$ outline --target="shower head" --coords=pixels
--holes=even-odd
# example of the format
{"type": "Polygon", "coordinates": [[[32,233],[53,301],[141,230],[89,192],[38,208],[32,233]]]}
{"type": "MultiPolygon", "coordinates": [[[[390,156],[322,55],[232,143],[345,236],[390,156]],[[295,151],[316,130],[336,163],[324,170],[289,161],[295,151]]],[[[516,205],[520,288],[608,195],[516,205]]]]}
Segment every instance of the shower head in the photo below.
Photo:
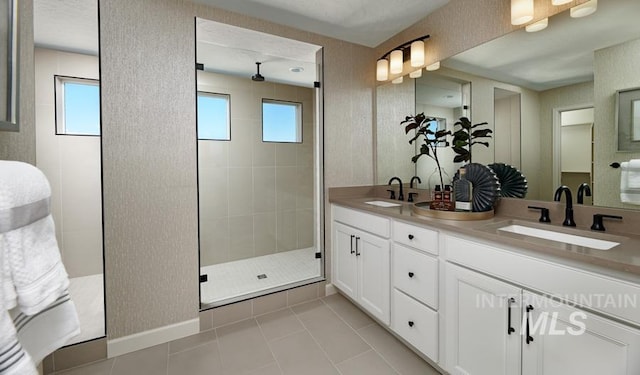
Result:
{"type": "Polygon", "coordinates": [[[256,61],[257,73],[251,77],[252,80],[257,82],[261,82],[265,81],[265,77],[260,74],[260,67],[261,63],[256,61]]]}

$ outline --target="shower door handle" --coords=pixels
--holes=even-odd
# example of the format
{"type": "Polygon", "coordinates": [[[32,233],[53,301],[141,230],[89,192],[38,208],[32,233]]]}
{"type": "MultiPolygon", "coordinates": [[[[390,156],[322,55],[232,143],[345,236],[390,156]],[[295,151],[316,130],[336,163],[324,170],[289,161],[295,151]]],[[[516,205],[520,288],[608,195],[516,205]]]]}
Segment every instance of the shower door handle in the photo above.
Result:
{"type": "Polygon", "coordinates": [[[351,235],[350,242],[350,254],[354,254],[355,253],[353,243],[353,241],[355,237],[355,235],[351,235]]]}
{"type": "Polygon", "coordinates": [[[355,244],[356,244],[355,248],[355,252],[356,256],[360,256],[361,254],[358,250],[358,245],[360,238],[361,237],[355,237],[355,244]]]}

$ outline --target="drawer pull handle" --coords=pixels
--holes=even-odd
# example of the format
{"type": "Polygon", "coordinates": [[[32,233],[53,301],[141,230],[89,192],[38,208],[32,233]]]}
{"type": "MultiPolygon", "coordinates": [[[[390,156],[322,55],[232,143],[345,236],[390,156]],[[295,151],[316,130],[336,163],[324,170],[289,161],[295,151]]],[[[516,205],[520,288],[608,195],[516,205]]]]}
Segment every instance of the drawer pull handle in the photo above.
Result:
{"type": "Polygon", "coordinates": [[[412,272],[408,272],[408,274],[409,278],[413,278],[414,277],[414,273],[412,272]]]}
{"type": "Polygon", "coordinates": [[[358,245],[359,242],[360,238],[361,237],[357,237],[356,235],[355,240],[355,254],[356,256],[360,256],[362,254],[359,252],[358,245]]]}
{"type": "Polygon", "coordinates": [[[414,235],[410,234],[409,233],[408,238],[409,240],[413,240],[414,239],[414,235]]]}
{"type": "Polygon", "coordinates": [[[351,238],[350,241],[350,254],[354,254],[355,253],[353,245],[353,241],[355,237],[355,235],[351,235],[350,238],[351,238]]]}
{"type": "Polygon", "coordinates": [[[412,327],[416,324],[412,321],[408,321],[409,328],[410,327],[412,327]]]}
{"type": "Polygon", "coordinates": [[[513,297],[508,299],[507,310],[508,308],[508,335],[510,335],[515,332],[515,330],[511,325],[511,304],[515,303],[515,297],[514,299],[513,297]]]}
{"type": "Polygon", "coordinates": [[[532,305],[528,305],[526,308],[526,343],[530,345],[530,342],[534,341],[534,339],[530,334],[530,322],[529,320],[530,316],[530,312],[534,309],[532,305]]]}

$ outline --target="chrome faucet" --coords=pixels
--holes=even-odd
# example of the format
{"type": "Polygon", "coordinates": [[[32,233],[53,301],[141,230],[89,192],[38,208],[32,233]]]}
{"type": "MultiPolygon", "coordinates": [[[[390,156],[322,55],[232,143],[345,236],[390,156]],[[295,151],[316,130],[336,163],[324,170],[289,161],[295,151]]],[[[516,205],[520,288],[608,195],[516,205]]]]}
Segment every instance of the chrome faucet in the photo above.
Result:
{"type": "Polygon", "coordinates": [[[592,196],[591,190],[589,185],[587,184],[589,183],[584,182],[579,186],[577,194],[577,204],[584,204],[584,195],[588,196],[592,196]]]}
{"type": "MultiPolygon", "coordinates": [[[[418,176],[413,176],[410,181],[410,188],[414,188],[414,181],[417,180],[417,183],[420,184],[422,183],[420,177],[418,176]]],[[[417,185],[416,186],[417,188],[417,185]]]]}
{"type": "Polygon", "coordinates": [[[404,200],[403,189],[403,185],[401,179],[398,177],[393,177],[389,180],[388,185],[391,185],[394,180],[397,180],[399,184],[399,194],[397,199],[402,201],[404,200]]]}
{"type": "Polygon", "coordinates": [[[565,193],[566,201],[565,215],[565,219],[562,225],[567,226],[575,227],[576,225],[573,218],[572,195],[570,188],[564,185],[562,185],[556,189],[554,196],[554,201],[560,201],[563,192],[565,193]]]}

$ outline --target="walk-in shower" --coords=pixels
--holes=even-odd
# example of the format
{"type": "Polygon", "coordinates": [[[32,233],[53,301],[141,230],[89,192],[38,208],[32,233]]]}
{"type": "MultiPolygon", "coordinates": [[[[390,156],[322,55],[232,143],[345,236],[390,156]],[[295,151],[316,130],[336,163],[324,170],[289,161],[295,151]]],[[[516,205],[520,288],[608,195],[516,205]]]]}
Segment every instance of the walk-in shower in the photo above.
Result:
{"type": "Polygon", "coordinates": [[[81,333],[67,344],[83,342],[105,336],[105,315],[103,251],[100,106],[98,18],[98,1],[92,0],[50,2],[46,0],[34,0],[34,19],[35,111],[36,165],[46,176],[51,186],[51,210],[55,223],[57,240],[63,263],[70,279],[69,291],[79,316],[81,333]]]}
{"type": "Polygon", "coordinates": [[[323,276],[322,219],[321,143],[322,139],[320,74],[321,48],[314,45],[202,19],[196,19],[197,51],[197,106],[199,219],[201,308],[213,307],[320,280],[323,276]],[[256,62],[260,63],[260,73],[264,80],[255,80],[256,62]]]}

